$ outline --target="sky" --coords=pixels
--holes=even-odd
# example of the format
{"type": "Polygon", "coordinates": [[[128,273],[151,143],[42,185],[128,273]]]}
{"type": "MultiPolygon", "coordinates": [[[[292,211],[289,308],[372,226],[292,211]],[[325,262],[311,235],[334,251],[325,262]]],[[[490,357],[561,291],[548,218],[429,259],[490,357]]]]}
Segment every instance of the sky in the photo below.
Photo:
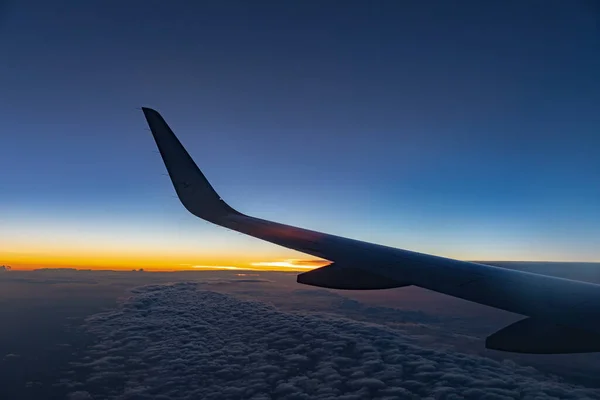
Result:
{"type": "Polygon", "coordinates": [[[600,9],[593,1],[386,1],[262,2],[226,1],[178,2],[152,1],[36,1],[0,2],[0,88],[0,118],[0,263],[19,269],[68,266],[102,268],[187,269],[210,266],[273,268],[305,267],[305,255],[222,229],[193,217],[179,204],[139,107],[154,107],[164,116],[221,196],[240,212],[301,227],[417,251],[470,260],[600,261],[600,112],[600,9]]]}

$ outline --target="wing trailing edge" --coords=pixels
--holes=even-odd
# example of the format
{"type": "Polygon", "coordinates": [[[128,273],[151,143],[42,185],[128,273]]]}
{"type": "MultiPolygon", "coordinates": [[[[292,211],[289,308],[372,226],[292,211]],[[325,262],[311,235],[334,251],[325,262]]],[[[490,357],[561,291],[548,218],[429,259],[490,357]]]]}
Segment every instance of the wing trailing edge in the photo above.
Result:
{"type": "Polygon", "coordinates": [[[536,354],[562,354],[600,352],[600,337],[596,334],[584,330],[561,325],[533,318],[526,318],[510,325],[489,336],[486,340],[486,348],[496,350],[519,353],[536,354]]]}
{"type": "Polygon", "coordinates": [[[299,274],[296,282],[313,286],[335,289],[350,290],[367,290],[388,289],[409,286],[409,284],[397,281],[363,269],[344,266],[337,263],[333,263],[323,267],[299,274]]]}

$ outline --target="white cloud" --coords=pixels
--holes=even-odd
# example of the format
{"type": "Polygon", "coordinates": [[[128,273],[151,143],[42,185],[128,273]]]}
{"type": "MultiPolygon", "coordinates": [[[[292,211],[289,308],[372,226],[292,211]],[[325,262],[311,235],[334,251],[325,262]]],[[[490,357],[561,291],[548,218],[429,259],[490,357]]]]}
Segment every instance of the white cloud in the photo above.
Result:
{"type": "Polygon", "coordinates": [[[80,386],[74,381],[72,386],[88,392],[95,398],[111,400],[159,399],[268,399],[272,400],[313,399],[489,399],[600,399],[600,391],[570,385],[530,367],[454,352],[439,351],[419,346],[398,332],[381,326],[337,318],[282,312],[264,303],[243,301],[230,295],[198,290],[198,284],[182,283],[173,285],[156,285],[140,288],[117,310],[97,315],[88,320],[87,329],[98,336],[98,342],[90,349],[86,359],[74,366],[78,376],[87,376],[80,386]]]}

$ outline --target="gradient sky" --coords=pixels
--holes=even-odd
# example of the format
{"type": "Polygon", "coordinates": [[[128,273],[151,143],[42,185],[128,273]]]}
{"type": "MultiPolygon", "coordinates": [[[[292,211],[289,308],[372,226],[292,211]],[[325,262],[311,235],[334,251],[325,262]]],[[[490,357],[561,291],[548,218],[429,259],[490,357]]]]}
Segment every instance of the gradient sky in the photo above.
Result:
{"type": "Polygon", "coordinates": [[[0,263],[16,267],[61,266],[187,268],[197,265],[239,266],[307,257],[209,224],[190,215],[178,202],[139,107],[149,105],[162,113],[223,198],[242,212],[307,228],[443,256],[471,259],[600,261],[600,50],[599,9],[584,1],[240,1],[19,1],[4,3],[0,10],[0,89],[0,263]]]}

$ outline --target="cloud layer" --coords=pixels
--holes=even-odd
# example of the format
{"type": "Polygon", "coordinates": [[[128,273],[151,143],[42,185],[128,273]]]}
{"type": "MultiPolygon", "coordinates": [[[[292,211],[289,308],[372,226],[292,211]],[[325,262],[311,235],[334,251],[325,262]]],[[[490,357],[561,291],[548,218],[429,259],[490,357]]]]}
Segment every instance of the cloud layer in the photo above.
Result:
{"type": "Polygon", "coordinates": [[[362,399],[474,399],[495,400],[518,399],[600,399],[600,391],[569,385],[529,367],[522,367],[510,361],[499,362],[486,358],[453,352],[438,351],[419,346],[414,341],[398,332],[381,326],[338,318],[328,318],[307,314],[285,313],[263,303],[244,301],[229,295],[201,290],[195,282],[141,287],[117,310],[97,315],[89,319],[85,327],[99,338],[83,361],[74,366],[69,384],[80,399],[87,392],[97,398],[121,400],[214,399],[292,400],[325,399],[357,400],[362,399]]]}

